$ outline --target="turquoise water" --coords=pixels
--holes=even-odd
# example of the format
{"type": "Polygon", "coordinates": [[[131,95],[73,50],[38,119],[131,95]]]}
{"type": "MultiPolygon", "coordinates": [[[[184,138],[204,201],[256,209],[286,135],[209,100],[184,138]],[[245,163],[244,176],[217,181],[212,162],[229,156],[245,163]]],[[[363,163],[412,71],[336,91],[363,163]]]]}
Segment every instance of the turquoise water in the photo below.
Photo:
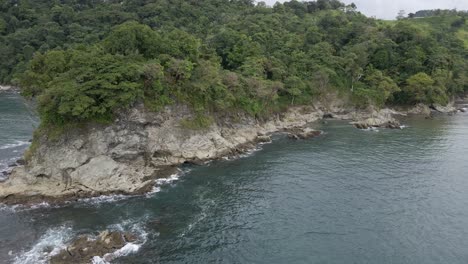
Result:
{"type": "Polygon", "coordinates": [[[16,93],[12,92],[0,92],[0,180],[3,176],[2,171],[8,170],[8,165],[14,162],[19,157],[20,157],[29,144],[29,140],[31,139],[34,128],[38,124],[38,120],[26,105],[24,100],[16,93]]]}
{"type": "Polygon", "coordinates": [[[444,116],[429,120],[414,118],[403,121],[408,127],[402,130],[360,131],[343,122],[334,121],[316,127],[325,130],[324,136],[306,141],[291,141],[277,134],[273,143],[262,146],[260,150],[238,160],[214,162],[206,166],[184,168],[184,173],[177,179],[162,186],[158,192],[142,197],[111,197],[84,201],[57,208],[43,205],[35,209],[3,208],[0,212],[0,263],[41,263],[44,259],[42,251],[61,245],[76,234],[96,232],[107,228],[133,230],[146,238],[138,252],[118,259],[113,263],[380,263],[384,264],[403,263],[468,263],[468,114],[460,114],[452,117],[444,116]]]}

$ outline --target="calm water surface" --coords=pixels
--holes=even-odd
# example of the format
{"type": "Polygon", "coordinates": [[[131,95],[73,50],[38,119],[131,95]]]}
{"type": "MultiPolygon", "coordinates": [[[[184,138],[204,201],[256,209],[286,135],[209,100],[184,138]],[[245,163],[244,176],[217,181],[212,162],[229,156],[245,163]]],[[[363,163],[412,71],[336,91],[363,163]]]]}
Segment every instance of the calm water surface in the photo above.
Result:
{"type": "Polygon", "coordinates": [[[32,113],[30,107],[26,106],[25,102],[18,94],[11,92],[0,92],[0,181],[3,177],[2,172],[8,169],[8,165],[15,161],[22,154],[29,144],[29,140],[31,139],[34,128],[38,123],[38,121],[32,113]]]}
{"type": "MultiPolygon", "coordinates": [[[[263,145],[261,150],[238,160],[217,162],[201,167],[192,167],[176,181],[163,186],[159,192],[149,196],[123,199],[118,197],[80,202],[59,208],[40,206],[36,209],[0,208],[0,263],[40,263],[44,250],[63,244],[75,234],[90,233],[109,228],[131,229],[146,235],[147,240],[137,253],[119,259],[114,263],[389,263],[453,263],[468,263],[468,114],[460,114],[452,117],[439,117],[433,120],[409,119],[404,122],[408,127],[402,130],[359,131],[341,121],[318,126],[326,132],[322,137],[305,141],[291,141],[278,135],[273,144],[263,145]]],[[[5,119],[0,119],[1,144],[10,144],[11,140],[21,140],[11,135],[30,134],[27,125],[5,131],[5,119]]],[[[4,99],[0,98],[0,110],[11,114],[12,109],[3,107],[4,99]]],[[[16,116],[20,121],[25,117],[16,116]]]]}

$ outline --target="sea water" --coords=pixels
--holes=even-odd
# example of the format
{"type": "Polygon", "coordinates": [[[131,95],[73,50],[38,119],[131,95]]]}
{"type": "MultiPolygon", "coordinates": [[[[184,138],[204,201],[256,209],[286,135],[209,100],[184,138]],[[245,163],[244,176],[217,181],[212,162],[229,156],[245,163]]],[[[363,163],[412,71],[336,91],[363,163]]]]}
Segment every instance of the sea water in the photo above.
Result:
{"type": "MultiPolygon", "coordinates": [[[[34,208],[4,207],[0,210],[0,263],[46,263],[49,252],[63,248],[69,240],[79,234],[93,234],[106,229],[131,231],[144,238],[139,245],[128,245],[112,263],[387,263],[461,264],[468,262],[468,115],[461,113],[454,116],[439,116],[429,121],[422,118],[408,118],[402,121],[406,127],[401,130],[358,130],[342,120],[313,125],[325,133],[319,137],[311,140],[292,141],[281,135],[274,136],[273,143],[264,145],[257,151],[239,159],[213,162],[204,166],[187,167],[157,188],[150,194],[144,196],[95,198],[53,207],[43,204],[34,208]]],[[[30,138],[32,126],[18,96],[0,97],[0,146],[12,146],[30,138]]],[[[26,146],[5,148],[0,157],[5,160],[17,156],[26,146]]],[[[95,264],[103,260],[95,258],[95,264]]]]}

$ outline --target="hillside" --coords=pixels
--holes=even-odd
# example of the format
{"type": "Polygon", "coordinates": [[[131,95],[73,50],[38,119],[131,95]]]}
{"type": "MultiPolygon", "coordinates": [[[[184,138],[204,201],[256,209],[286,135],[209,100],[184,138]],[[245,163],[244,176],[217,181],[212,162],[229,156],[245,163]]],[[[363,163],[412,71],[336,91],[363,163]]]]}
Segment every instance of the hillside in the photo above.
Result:
{"type": "Polygon", "coordinates": [[[389,23],[366,17],[358,12],[354,5],[347,6],[336,0],[326,0],[306,2],[290,1],[270,7],[247,0],[159,1],[142,0],[108,1],[4,1],[0,6],[0,82],[22,86],[24,95],[38,98],[39,112],[45,127],[92,121],[110,121],[118,110],[143,101],[147,108],[158,112],[163,106],[181,103],[190,105],[198,117],[185,124],[191,128],[206,127],[211,121],[207,113],[240,111],[256,117],[268,116],[292,105],[306,105],[330,93],[337,93],[350,99],[355,106],[362,107],[369,105],[432,103],[446,104],[452,96],[468,90],[467,72],[466,20],[458,15],[405,20],[389,23]]]}
{"type": "Polygon", "coordinates": [[[468,13],[464,12],[454,13],[450,13],[443,15],[436,15],[411,19],[411,22],[428,30],[434,30],[439,32],[443,31],[452,32],[461,40],[465,43],[465,47],[467,48],[468,42],[468,23],[466,23],[468,13]]]}

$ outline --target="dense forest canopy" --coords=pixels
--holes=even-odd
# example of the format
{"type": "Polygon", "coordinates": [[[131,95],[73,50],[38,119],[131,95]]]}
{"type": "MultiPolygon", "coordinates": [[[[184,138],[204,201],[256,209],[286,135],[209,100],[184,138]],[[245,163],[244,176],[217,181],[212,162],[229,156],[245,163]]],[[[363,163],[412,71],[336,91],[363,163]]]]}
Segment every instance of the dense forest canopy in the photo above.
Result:
{"type": "Polygon", "coordinates": [[[408,18],[428,17],[437,16],[458,16],[458,15],[462,16],[467,15],[467,13],[468,11],[459,11],[455,9],[451,10],[437,9],[435,10],[421,10],[414,13],[410,13],[408,16],[408,18]]]}
{"type": "Polygon", "coordinates": [[[250,0],[4,0],[0,4],[0,82],[21,85],[24,95],[37,97],[43,122],[55,125],[93,120],[110,119],[117,109],[142,101],[150,109],[157,111],[163,106],[182,102],[191,105],[200,116],[208,112],[243,111],[256,116],[267,115],[281,110],[292,104],[308,104],[328,93],[338,93],[349,98],[358,106],[394,104],[435,103],[446,104],[451,97],[468,90],[468,35],[467,14],[462,12],[448,13],[426,18],[382,21],[366,17],[358,12],[355,5],[346,5],[336,0],[291,1],[269,7],[262,2],[257,4],[250,0]]]}

